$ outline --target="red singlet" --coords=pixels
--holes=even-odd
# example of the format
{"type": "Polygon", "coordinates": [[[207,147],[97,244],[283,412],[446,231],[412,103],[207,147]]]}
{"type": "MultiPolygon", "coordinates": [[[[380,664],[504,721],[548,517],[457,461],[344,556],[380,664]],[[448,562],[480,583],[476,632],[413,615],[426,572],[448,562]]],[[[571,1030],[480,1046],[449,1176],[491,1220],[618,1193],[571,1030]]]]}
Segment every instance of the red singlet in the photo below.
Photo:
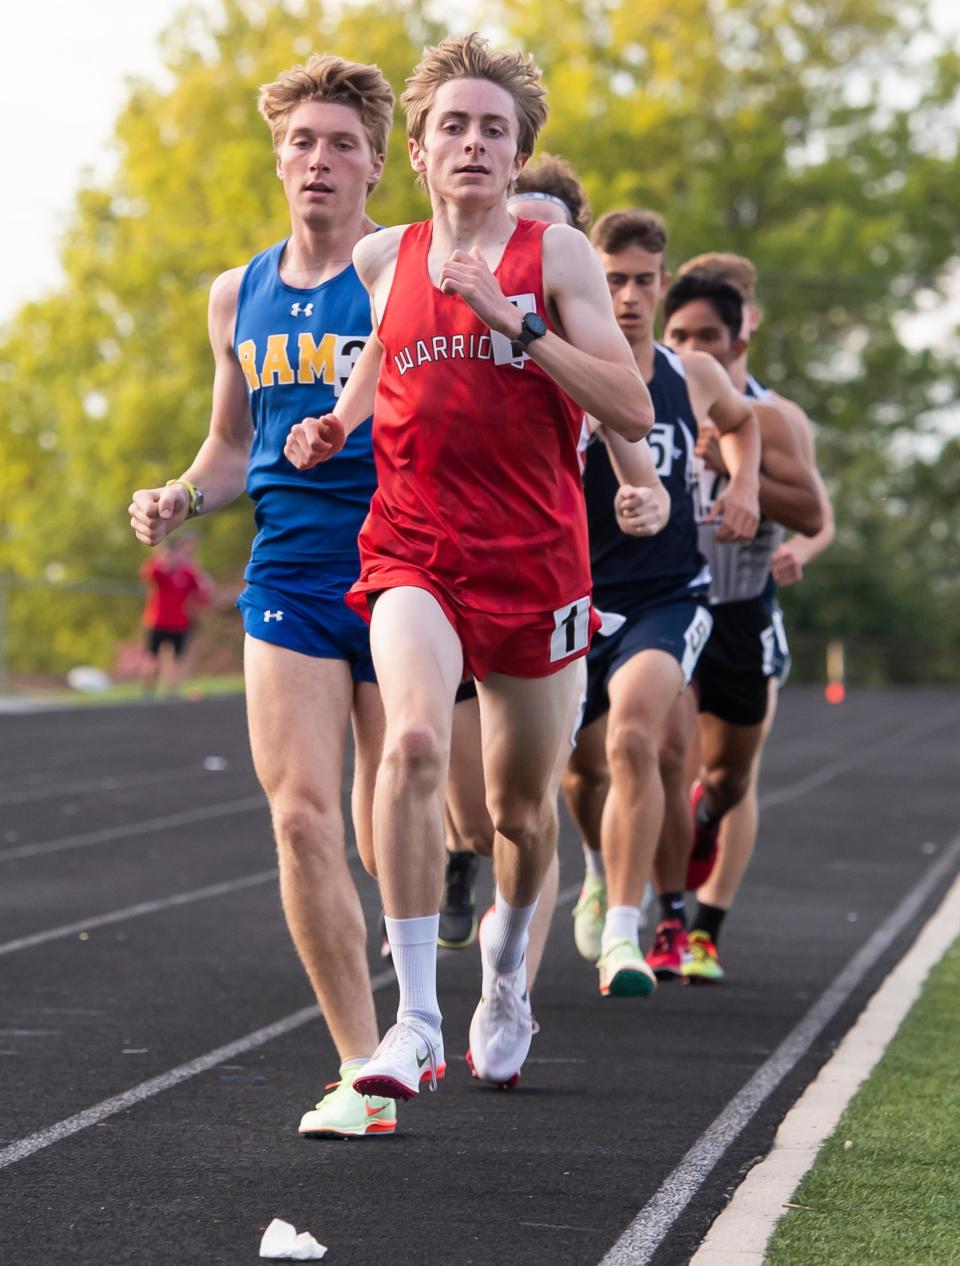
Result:
{"type": "MultiPolygon", "coordinates": [[[[412,224],[401,238],[392,287],[378,332],[384,348],[372,432],[379,485],[360,535],[361,574],[346,600],[366,618],[368,594],[423,580],[423,587],[453,598],[459,606],[481,612],[512,613],[552,612],[591,593],[587,528],[577,450],[583,412],[530,358],[514,361],[508,339],[491,332],[460,297],[444,295],[431,281],[427,264],[433,223],[412,224]]],[[[543,292],[541,246],[546,224],[520,219],[495,273],[504,293],[522,310],[547,315],[543,292]]]]}
{"type": "Polygon", "coordinates": [[[186,631],[190,626],[189,603],[194,594],[203,599],[204,589],[197,571],[189,562],[183,561],[171,563],[159,558],[148,558],[140,568],[139,577],[148,583],[149,590],[142,621],[144,628],[168,631],[186,631]]]}

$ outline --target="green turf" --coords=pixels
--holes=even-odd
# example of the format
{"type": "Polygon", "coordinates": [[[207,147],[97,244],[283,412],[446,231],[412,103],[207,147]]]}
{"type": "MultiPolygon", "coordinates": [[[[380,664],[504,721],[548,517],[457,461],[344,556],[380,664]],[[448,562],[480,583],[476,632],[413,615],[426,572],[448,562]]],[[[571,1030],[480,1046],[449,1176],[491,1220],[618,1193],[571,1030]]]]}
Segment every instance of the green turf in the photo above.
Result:
{"type": "MultiPolygon", "coordinates": [[[[67,691],[58,691],[42,696],[34,696],[46,702],[66,703],[81,705],[112,704],[135,701],[151,702],[164,700],[168,697],[161,691],[159,695],[145,695],[140,683],[130,682],[113,685],[102,691],[91,692],[67,691]]],[[[243,675],[235,674],[226,676],[199,677],[186,680],[177,697],[189,701],[211,697],[241,693],[243,689],[243,675]]]]}
{"type": "Polygon", "coordinates": [[[837,1128],[790,1202],[804,1207],[786,1212],[770,1243],[765,1266],[960,1266],[960,939],[930,976],[921,996],[875,1070],[848,1107],[837,1128]]]}

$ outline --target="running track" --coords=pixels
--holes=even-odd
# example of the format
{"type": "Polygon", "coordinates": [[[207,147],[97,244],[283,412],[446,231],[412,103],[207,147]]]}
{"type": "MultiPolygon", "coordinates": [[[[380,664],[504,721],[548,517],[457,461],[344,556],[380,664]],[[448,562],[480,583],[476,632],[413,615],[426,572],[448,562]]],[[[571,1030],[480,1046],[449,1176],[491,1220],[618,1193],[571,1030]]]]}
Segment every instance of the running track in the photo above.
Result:
{"type": "MultiPolygon", "coordinates": [[[[336,1065],[285,931],[277,899],[268,821],[250,765],[240,699],[0,716],[0,1263],[256,1263],[260,1229],[275,1215],[313,1232],[338,1266],[448,1266],[532,1264],[683,1266],[744,1170],[768,1148],[777,1124],[907,945],[958,869],[960,692],[863,692],[830,709],[813,690],[786,691],[764,771],[761,845],[746,890],[723,936],[730,981],[717,989],[664,986],[652,1000],[601,1000],[593,971],[572,948],[569,909],[579,876],[577,846],[567,823],[561,840],[563,907],[558,913],[534,1003],[542,1026],[520,1088],[510,1095],[471,1085],[461,1054],[480,979],[475,951],[443,957],[440,968],[449,1071],[440,1093],[401,1109],[402,1136],[349,1143],[299,1140],[295,1126],[336,1065]]],[[[394,986],[372,952],[381,1024],[390,1023],[394,986]]],[[[375,886],[363,876],[360,886],[372,927],[377,909],[375,886]]]]}

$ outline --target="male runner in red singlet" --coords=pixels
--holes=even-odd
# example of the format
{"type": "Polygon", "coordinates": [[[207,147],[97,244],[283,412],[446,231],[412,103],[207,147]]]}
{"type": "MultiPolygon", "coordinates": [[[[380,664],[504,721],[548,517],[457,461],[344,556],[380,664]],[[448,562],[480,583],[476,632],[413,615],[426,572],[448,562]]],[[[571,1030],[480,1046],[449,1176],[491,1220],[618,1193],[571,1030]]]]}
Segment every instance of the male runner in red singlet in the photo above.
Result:
{"type": "Polygon", "coordinates": [[[374,442],[379,484],[360,538],[362,570],[349,601],[371,617],[371,642],[385,707],[387,730],[374,807],[375,848],[389,936],[400,987],[398,1019],[368,1064],[358,1090],[408,1098],[445,1068],[436,990],[436,942],[444,866],[442,811],[454,692],[467,672],[478,679],[488,806],[495,825],[496,905],[480,929],[484,987],[470,1030],[470,1058],[478,1075],[501,1084],[517,1078],[534,1031],[526,989],[526,934],[556,841],[557,811],[548,791],[552,772],[577,710],[575,660],[585,654],[598,620],[591,608],[587,532],[576,447],[585,410],[628,439],[641,439],[652,423],[651,401],[616,322],[603,274],[584,236],[570,227],[513,219],[506,200],[547,115],[539,72],[527,55],[493,51],[474,33],[428,50],[404,92],[411,162],[431,196],[433,220],[375,234],[354,253],[357,270],[370,291],[376,330],[333,414],[294,426],[285,451],[300,468],[327,458],[374,405],[374,442]]]}

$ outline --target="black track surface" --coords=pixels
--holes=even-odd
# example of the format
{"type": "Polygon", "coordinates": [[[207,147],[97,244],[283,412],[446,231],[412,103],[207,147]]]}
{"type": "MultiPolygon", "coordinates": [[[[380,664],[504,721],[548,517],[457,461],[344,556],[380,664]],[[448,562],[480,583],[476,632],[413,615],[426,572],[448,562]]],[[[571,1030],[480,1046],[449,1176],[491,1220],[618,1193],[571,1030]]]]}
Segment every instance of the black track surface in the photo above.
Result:
{"type": "MultiPolygon", "coordinates": [[[[446,956],[439,967],[449,1069],[440,1093],[401,1107],[402,1136],[349,1142],[300,1141],[296,1122],[335,1075],[334,1051],[318,1019],[0,1170],[0,1261],[6,1266],[46,1263],[255,1263],[261,1227],[278,1215],[316,1234],[335,1266],[597,1263],[704,1130],[960,830],[956,754],[960,747],[960,693],[857,692],[841,707],[828,707],[816,691],[787,690],[764,767],[763,794],[780,800],[763,812],[759,853],[722,942],[729,980],[717,988],[662,987],[650,1001],[600,999],[593,970],[573,949],[568,902],[558,913],[534,1001],[542,1028],[518,1091],[502,1093],[472,1085],[461,1057],[479,985],[476,950],[446,956]]],[[[247,750],[242,700],[0,716],[0,945],[125,907],[270,870],[274,864],[266,808],[225,811],[258,793],[247,750]],[[10,852],[57,840],[67,846],[18,858],[10,852]],[[221,757],[227,768],[205,769],[207,757],[221,757]]],[[[296,1011],[312,1001],[283,924],[275,884],[269,879],[243,889],[0,954],[0,1149],[296,1011]]],[[[655,1256],[657,1266],[685,1264],[744,1170],[768,1148],[777,1124],[912,938],[902,936],[720,1162],[655,1256]]],[[[566,823],[561,840],[562,888],[582,877],[575,837],[566,823]]],[[[396,991],[388,984],[377,995],[381,1024],[389,1024],[396,991]]],[[[364,875],[360,886],[372,929],[378,908],[375,887],[364,875]]],[[[372,970],[382,971],[371,936],[372,970]]]]}

